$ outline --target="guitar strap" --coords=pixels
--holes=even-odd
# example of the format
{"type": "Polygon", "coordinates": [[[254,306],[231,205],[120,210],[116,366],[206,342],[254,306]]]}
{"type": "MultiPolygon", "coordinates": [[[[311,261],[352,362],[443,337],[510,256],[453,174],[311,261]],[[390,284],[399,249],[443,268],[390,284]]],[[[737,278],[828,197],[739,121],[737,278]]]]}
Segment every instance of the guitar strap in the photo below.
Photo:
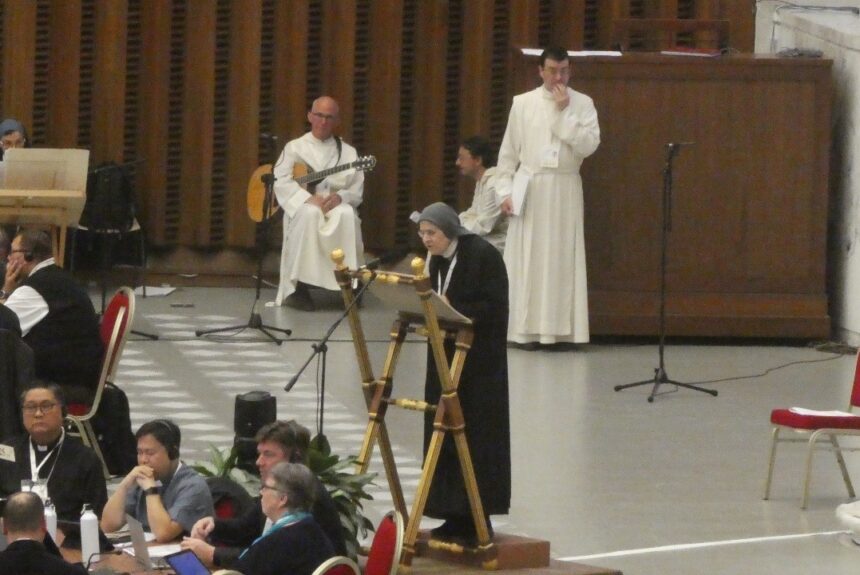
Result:
{"type": "Polygon", "coordinates": [[[336,135],[334,135],[338,153],[338,155],[337,159],[335,163],[335,166],[339,165],[340,159],[341,159],[342,149],[342,141],[340,137],[336,135]]]}

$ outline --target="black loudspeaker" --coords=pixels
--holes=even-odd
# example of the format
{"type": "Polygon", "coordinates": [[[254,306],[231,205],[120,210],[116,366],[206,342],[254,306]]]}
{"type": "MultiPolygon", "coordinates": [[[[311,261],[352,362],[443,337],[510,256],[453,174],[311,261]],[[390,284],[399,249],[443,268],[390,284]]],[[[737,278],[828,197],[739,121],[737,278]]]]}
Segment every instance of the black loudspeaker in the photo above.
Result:
{"type": "Polygon", "coordinates": [[[255,436],[261,427],[276,420],[276,398],[266,391],[252,391],[236,396],[234,410],[234,448],[237,454],[236,466],[251,473],[257,473],[255,462],[257,457],[255,436]]]}

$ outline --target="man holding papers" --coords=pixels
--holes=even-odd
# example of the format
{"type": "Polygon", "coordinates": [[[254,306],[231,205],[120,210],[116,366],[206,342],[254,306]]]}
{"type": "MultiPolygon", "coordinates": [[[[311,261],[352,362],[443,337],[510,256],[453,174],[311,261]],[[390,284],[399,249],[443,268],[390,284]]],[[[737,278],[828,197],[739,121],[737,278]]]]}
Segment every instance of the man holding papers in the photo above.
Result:
{"type": "Polygon", "coordinates": [[[497,194],[503,213],[511,215],[504,257],[510,282],[510,312],[507,339],[527,349],[536,349],[545,345],[588,342],[589,338],[588,309],[583,214],[583,192],[579,169],[582,161],[596,150],[600,142],[600,132],[596,110],[590,97],[568,88],[570,65],[566,49],[550,48],[541,53],[539,73],[544,85],[514,98],[505,135],[499,152],[497,194]]]}

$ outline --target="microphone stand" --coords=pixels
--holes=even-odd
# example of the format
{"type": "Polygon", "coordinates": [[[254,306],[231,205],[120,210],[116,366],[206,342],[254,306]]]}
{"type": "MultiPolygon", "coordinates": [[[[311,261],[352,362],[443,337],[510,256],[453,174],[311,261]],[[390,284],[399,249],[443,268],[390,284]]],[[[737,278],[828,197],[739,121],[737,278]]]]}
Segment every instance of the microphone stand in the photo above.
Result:
{"type": "Polygon", "coordinates": [[[319,355],[321,364],[320,379],[320,411],[318,421],[318,434],[323,437],[323,422],[326,372],[327,343],[335,330],[358,303],[367,289],[377,279],[377,274],[374,272],[369,280],[353,295],[353,299],[343,312],[329,328],[326,333],[320,341],[311,345],[312,352],[304,364],[290,380],[284,388],[284,392],[289,392],[294,387],[298,380],[315,356],[319,355]]]}
{"type": "Polygon", "coordinates": [[[665,313],[668,233],[671,232],[672,186],[673,179],[672,162],[683,144],[669,143],[667,147],[667,156],[663,174],[662,215],[661,239],[660,282],[659,331],[659,364],[655,370],[653,378],[622,385],[618,385],[614,387],[615,392],[630,388],[653,383],[653,389],[647,399],[648,403],[652,403],[661,384],[669,384],[717,396],[719,392],[691,384],[678,382],[669,378],[666,372],[664,359],[665,337],[665,313]]]}
{"type": "MultiPolygon", "coordinates": [[[[256,310],[261,296],[263,265],[263,261],[268,243],[269,231],[269,223],[274,197],[274,162],[272,162],[270,172],[260,175],[264,185],[264,201],[262,218],[259,224],[261,231],[257,235],[258,251],[255,299],[248,322],[245,324],[205,330],[196,330],[195,334],[199,337],[203,335],[240,330],[247,328],[259,330],[277,345],[281,345],[284,340],[278,338],[270,332],[274,331],[282,333],[287,336],[291,335],[292,330],[263,324],[260,313],[256,310]]],[[[270,151],[270,156],[274,156],[275,150],[274,142],[276,138],[267,135],[270,151]]]]}

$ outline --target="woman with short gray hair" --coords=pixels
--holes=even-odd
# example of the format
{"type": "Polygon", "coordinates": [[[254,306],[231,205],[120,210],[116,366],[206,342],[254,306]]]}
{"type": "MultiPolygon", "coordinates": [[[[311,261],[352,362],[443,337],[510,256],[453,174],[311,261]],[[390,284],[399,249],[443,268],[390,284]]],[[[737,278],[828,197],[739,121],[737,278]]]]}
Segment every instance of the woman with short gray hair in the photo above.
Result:
{"type": "Polygon", "coordinates": [[[233,568],[246,575],[311,575],[316,568],[335,554],[332,545],[310,512],[314,501],[314,485],[313,474],[304,464],[281,462],[273,467],[268,475],[264,476],[260,488],[262,509],[268,520],[266,530],[242,554],[233,568]]]}

